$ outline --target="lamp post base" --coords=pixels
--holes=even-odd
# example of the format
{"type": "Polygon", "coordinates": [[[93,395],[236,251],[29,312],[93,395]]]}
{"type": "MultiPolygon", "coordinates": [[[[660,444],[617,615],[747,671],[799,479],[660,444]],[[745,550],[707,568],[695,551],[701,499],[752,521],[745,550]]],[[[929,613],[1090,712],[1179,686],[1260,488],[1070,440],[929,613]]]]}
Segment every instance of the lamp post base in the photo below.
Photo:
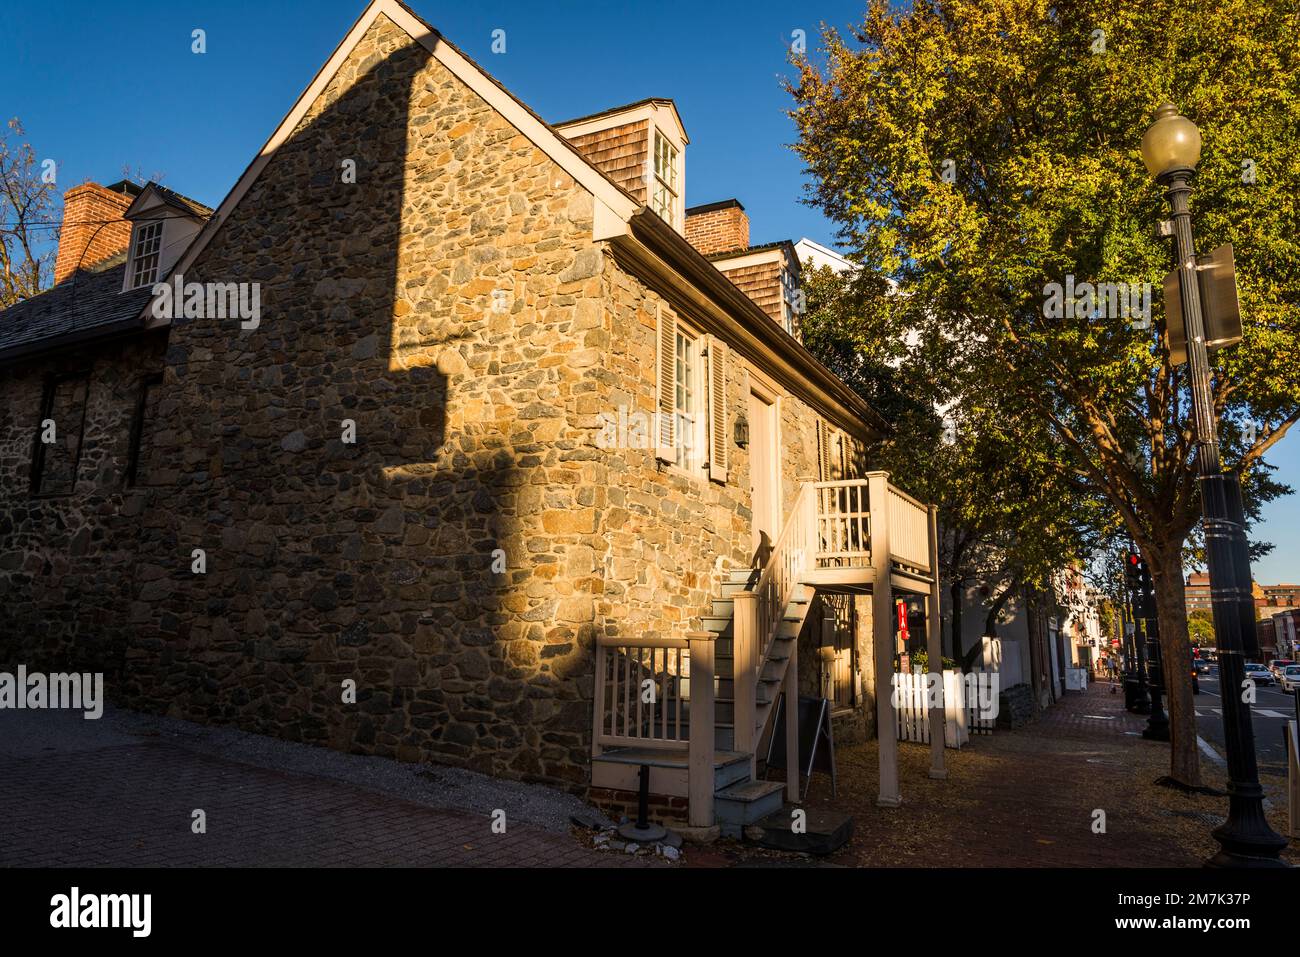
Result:
{"type": "Polygon", "coordinates": [[[1204,863],[1207,868],[1291,868],[1278,855],[1289,844],[1286,839],[1272,830],[1264,816],[1262,803],[1263,795],[1260,786],[1244,785],[1229,782],[1229,817],[1227,822],[1212,831],[1212,835],[1220,845],[1220,850],[1204,863]]]}

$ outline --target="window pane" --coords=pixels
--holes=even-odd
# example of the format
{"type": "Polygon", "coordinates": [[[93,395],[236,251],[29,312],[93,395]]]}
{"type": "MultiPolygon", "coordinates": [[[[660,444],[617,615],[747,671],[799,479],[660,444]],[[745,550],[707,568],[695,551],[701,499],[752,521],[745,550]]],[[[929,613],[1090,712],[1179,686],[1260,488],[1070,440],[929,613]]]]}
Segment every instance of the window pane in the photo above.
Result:
{"type": "Polygon", "coordinates": [[[675,405],[677,448],[676,463],[683,468],[694,469],[699,463],[698,421],[699,417],[697,381],[699,366],[699,341],[679,332],[677,339],[676,400],[675,405]]]}
{"type": "Polygon", "coordinates": [[[139,226],[136,231],[132,280],[133,287],[138,287],[156,282],[160,255],[162,222],[151,222],[139,226]]]}

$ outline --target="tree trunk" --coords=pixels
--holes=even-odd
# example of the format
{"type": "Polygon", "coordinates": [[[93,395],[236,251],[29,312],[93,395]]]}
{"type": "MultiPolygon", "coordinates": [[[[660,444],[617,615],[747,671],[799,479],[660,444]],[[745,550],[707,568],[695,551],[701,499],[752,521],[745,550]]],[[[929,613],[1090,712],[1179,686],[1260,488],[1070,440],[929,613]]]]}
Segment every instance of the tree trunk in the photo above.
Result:
{"type": "Polygon", "coordinates": [[[1171,739],[1171,779],[1193,788],[1201,785],[1195,709],[1190,676],[1191,657],[1184,589],[1181,542],[1172,542],[1150,556],[1144,555],[1151,573],[1156,597],[1160,648],[1171,739]]]}
{"type": "Polygon", "coordinates": [[[1043,650],[1042,645],[1042,633],[1040,609],[1036,594],[1026,587],[1024,593],[1027,621],[1028,640],[1030,656],[1030,684],[1035,714],[1042,709],[1042,686],[1041,675],[1043,650]]]}

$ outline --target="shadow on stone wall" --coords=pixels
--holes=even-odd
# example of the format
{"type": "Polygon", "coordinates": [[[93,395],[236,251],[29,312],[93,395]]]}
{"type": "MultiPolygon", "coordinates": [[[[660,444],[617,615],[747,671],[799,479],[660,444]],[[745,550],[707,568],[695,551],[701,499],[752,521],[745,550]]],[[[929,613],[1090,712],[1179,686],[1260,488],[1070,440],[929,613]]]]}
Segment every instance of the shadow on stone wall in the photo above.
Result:
{"type": "Polygon", "coordinates": [[[418,270],[403,253],[403,224],[418,199],[407,192],[437,170],[408,168],[406,137],[422,135],[408,114],[427,52],[379,33],[367,38],[344,71],[358,79],[299,125],[196,263],[186,281],[261,282],[262,327],[248,333],[231,321],[179,320],[173,323],[151,484],[139,587],[130,611],[124,695],[130,702],[192,719],[228,723],[284,738],[412,760],[434,757],[491,771],[537,774],[536,760],[520,756],[534,700],[506,660],[496,632],[516,573],[494,574],[494,553],[515,532],[516,490],[524,480],[511,451],[448,447],[448,382],[436,357],[456,348],[454,328],[438,300],[410,290],[404,276],[418,270]],[[193,548],[207,550],[207,574],[190,572],[193,548]],[[342,441],[345,419],[356,423],[356,444],[342,441]],[[344,182],[344,161],[355,161],[356,183],[344,182]],[[348,681],[356,682],[356,704],[343,701],[348,681]]]}

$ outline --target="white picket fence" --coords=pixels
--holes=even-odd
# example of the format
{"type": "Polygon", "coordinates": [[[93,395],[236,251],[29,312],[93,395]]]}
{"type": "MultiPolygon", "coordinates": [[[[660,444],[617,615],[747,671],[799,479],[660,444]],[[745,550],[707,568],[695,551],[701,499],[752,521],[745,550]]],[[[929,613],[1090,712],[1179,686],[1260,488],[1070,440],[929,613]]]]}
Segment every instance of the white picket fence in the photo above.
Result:
{"type": "MultiPolygon", "coordinates": [[[[897,692],[895,696],[897,733],[898,740],[929,744],[931,740],[927,690],[928,678],[924,673],[896,673],[894,677],[897,692]]],[[[970,714],[968,708],[957,706],[963,697],[961,685],[962,677],[959,672],[946,670],[943,674],[943,695],[945,722],[945,747],[958,749],[968,742],[970,714]]]]}

